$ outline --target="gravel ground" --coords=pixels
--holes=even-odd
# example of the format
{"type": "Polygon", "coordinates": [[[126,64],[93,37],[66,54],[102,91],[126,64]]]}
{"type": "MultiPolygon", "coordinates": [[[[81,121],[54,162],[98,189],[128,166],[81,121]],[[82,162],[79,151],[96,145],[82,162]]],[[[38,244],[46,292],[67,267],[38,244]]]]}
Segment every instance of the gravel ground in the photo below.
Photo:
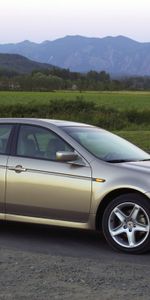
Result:
{"type": "Polygon", "coordinates": [[[12,224],[1,225],[0,242],[0,299],[16,300],[27,299],[38,299],[42,300],[51,299],[101,299],[145,299],[150,299],[150,254],[142,255],[129,255],[115,252],[109,248],[102,236],[95,233],[75,230],[36,226],[12,224]]]}

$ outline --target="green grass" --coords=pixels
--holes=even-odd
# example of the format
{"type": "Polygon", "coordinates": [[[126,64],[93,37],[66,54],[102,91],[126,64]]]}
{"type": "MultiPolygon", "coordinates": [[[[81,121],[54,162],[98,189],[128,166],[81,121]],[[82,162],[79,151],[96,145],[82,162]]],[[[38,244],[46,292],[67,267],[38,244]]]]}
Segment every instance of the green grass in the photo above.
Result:
{"type": "Polygon", "coordinates": [[[130,110],[134,109],[139,110],[150,109],[150,92],[81,92],[83,93],[78,92],[60,91],[55,92],[0,92],[0,104],[5,103],[5,104],[10,103],[8,104],[21,103],[29,103],[33,102],[37,104],[42,102],[44,104],[56,99],[63,99],[72,100],[78,98],[76,97],[81,97],[85,100],[89,101],[93,101],[100,105],[110,107],[121,110],[130,110]]]}
{"type": "Polygon", "coordinates": [[[150,131],[115,131],[115,133],[131,142],[145,150],[150,152],[150,131]]]}
{"type": "MultiPolygon", "coordinates": [[[[71,100],[82,99],[88,101],[93,101],[99,106],[106,107],[110,111],[107,116],[107,119],[111,118],[110,113],[112,108],[121,112],[133,111],[134,115],[134,110],[143,114],[144,111],[150,113],[150,92],[83,92],[59,91],[56,92],[0,92],[0,106],[5,104],[6,105],[28,104],[32,111],[32,106],[44,105],[56,100],[71,100]]],[[[147,123],[139,123],[135,122],[127,124],[124,128],[119,131],[115,131],[116,133],[125,138],[144,149],[150,152],[150,129],[149,114],[147,123]]],[[[90,115],[91,114],[87,114],[84,119],[84,115],[76,114],[75,116],[71,114],[67,115],[60,111],[61,112],[56,114],[57,118],[72,119],[89,123],[91,122],[90,115]]],[[[118,118],[116,122],[122,121],[120,117],[120,121],[118,118]]],[[[101,119],[99,125],[101,127],[101,119]]],[[[113,128],[109,129],[113,131],[113,128]]]]}

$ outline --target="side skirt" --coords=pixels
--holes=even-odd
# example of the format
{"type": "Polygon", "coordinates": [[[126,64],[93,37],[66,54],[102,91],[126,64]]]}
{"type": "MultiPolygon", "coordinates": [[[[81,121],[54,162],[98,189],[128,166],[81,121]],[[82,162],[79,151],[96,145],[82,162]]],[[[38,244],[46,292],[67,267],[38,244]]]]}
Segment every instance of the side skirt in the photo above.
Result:
{"type": "Polygon", "coordinates": [[[89,219],[88,223],[73,222],[61,220],[47,219],[43,218],[31,217],[18,215],[8,214],[0,214],[0,219],[4,220],[9,221],[21,222],[38,224],[49,225],[57,226],[74,228],[83,229],[95,229],[94,223],[95,215],[91,214],[89,219]]]}

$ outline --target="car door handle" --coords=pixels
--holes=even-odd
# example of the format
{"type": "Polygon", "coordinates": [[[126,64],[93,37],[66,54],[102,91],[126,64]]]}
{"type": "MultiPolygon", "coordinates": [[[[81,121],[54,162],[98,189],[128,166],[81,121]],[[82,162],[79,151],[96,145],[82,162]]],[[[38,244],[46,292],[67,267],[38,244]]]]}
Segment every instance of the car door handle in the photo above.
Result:
{"type": "Polygon", "coordinates": [[[22,167],[21,165],[18,165],[14,167],[8,167],[8,169],[16,172],[17,173],[24,172],[28,169],[22,167]]]}

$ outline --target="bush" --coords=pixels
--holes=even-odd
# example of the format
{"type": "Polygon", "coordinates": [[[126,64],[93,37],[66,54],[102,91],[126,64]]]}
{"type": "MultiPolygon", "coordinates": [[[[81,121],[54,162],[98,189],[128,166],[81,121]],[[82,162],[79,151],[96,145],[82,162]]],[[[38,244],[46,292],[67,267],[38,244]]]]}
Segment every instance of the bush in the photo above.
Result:
{"type": "Polygon", "coordinates": [[[82,96],[78,97],[74,100],[67,100],[63,99],[59,100],[53,100],[48,103],[44,104],[36,104],[33,102],[25,104],[24,103],[14,104],[4,104],[0,106],[0,117],[16,117],[49,118],[53,118],[70,120],[75,121],[88,123],[108,129],[113,130],[120,130],[126,128],[136,128],[140,123],[140,127],[144,125],[149,126],[150,124],[150,110],[138,111],[134,110],[126,111],[122,111],[115,109],[112,107],[101,106],[97,106],[93,101],[87,101],[82,98],[82,96]]]}

